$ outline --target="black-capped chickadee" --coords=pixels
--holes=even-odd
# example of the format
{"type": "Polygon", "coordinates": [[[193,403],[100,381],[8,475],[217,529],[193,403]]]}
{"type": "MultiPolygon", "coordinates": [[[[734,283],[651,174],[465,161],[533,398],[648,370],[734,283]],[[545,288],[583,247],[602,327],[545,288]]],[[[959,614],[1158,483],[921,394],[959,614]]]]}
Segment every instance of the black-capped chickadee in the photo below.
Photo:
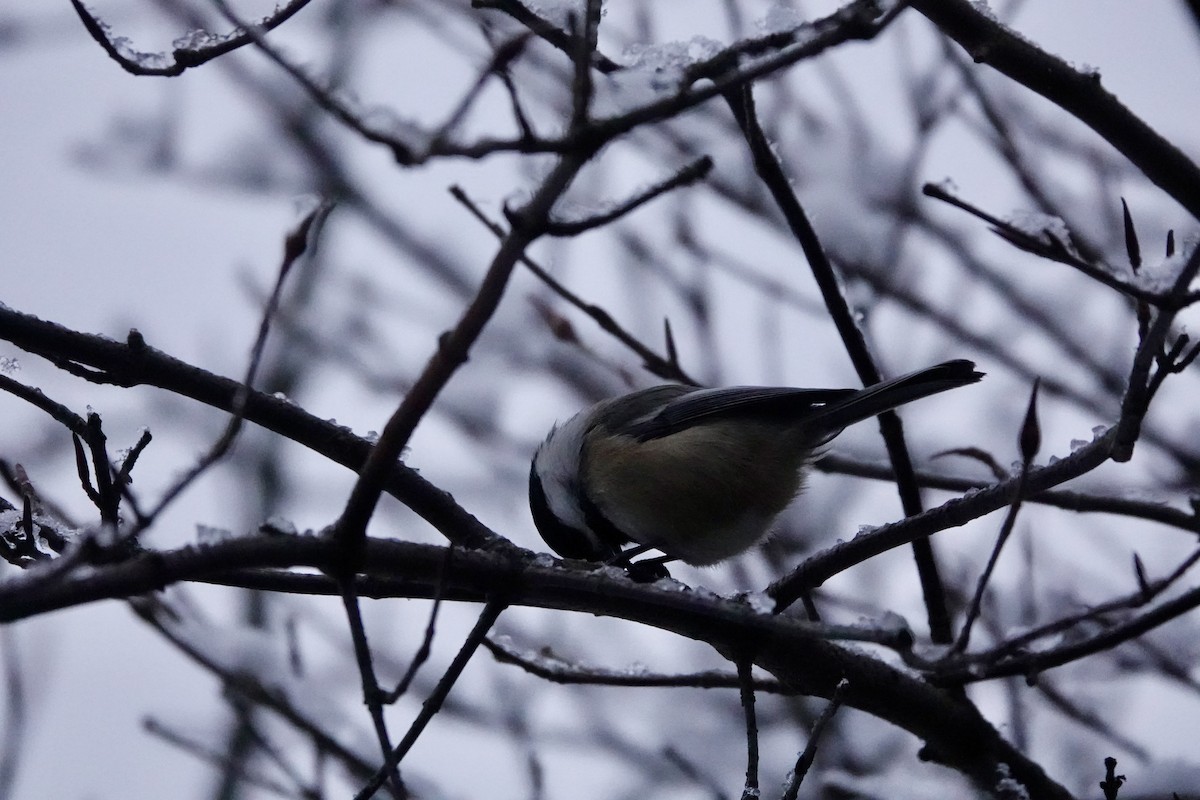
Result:
{"type": "Polygon", "coordinates": [[[529,492],[533,520],[546,543],[562,557],[617,563],[651,548],[693,565],[711,565],[748,549],[768,533],[774,520],[802,489],[805,468],[820,456],[821,448],[846,427],[906,403],[980,380],[983,375],[970,360],[953,360],[862,389],[806,389],[775,387],[743,387],[704,389],[681,385],[657,386],[599,402],[552,429],[532,458],[529,492]],[[623,553],[621,547],[630,542],[640,546],[623,553]]]}

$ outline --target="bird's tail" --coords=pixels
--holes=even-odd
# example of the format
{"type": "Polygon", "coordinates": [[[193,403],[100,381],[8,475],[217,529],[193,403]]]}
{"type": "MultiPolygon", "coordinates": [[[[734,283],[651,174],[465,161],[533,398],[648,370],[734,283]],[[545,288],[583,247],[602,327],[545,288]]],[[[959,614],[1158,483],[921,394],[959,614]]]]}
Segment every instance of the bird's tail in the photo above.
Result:
{"type": "Polygon", "coordinates": [[[983,377],[984,373],[977,371],[972,361],[961,359],[946,362],[867,387],[843,399],[832,403],[809,419],[815,425],[828,431],[831,437],[846,427],[907,403],[951,389],[977,382],[983,377]]]}

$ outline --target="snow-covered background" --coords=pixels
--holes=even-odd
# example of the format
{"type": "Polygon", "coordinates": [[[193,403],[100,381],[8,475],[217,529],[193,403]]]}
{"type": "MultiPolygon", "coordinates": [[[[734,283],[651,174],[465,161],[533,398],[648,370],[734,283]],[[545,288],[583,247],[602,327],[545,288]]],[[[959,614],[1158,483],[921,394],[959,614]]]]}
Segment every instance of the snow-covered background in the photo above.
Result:
{"type": "MultiPolygon", "coordinates": [[[[385,151],[318,117],[298,87],[251,47],[173,79],[127,75],[92,41],[67,3],[9,0],[0,5],[0,302],[77,329],[121,338],[136,327],[151,345],[222,375],[241,375],[287,232],[331,184],[342,180],[359,194],[334,210],[292,316],[280,319],[269,357],[296,402],[361,434],[379,429],[485,270],[496,241],[446,190],[458,184],[494,219],[533,188],[549,158],[500,155],[399,169],[385,151]],[[320,135],[310,150],[281,120],[320,135]]],[[[1003,217],[1033,206],[988,144],[993,134],[969,97],[915,157],[913,75],[934,95],[960,80],[927,22],[909,12],[875,41],[850,45],[766,83],[758,98],[765,123],[829,252],[864,272],[846,285],[885,371],[894,374],[952,357],[974,357],[990,375],[969,399],[939,397],[905,412],[906,432],[919,463],[947,447],[981,445],[1009,465],[1031,375],[1046,373],[1064,386],[1043,403],[1044,459],[1114,420],[1117,408],[1089,367],[1015,312],[1001,288],[964,276],[954,257],[967,248],[1017,287],[1098,364],[1123,373],[1136,341],[1127,308],[1073,272],[1017,252],[967,216],[921,197],[933,225],[895,240],[893,199],[948,177],[960,195],[1003,217]],[[891,281],[984,339],[1002,342],[1010,364],[937,326],[886,291],[891,281]]],[[[854,376],[794,242],[768,209],[727,111],[715,102],[609,147],[578,183],[562,213],[583,216],[671,174],[693,150],[717,161],[707,189],[687,189],[635,213],[617,229],[537,244],[533,256],[660,352],[663,317],[670,318],[683,365],[708,384],[854,385],[854,376]]],[[[232,722],[220,685],[115,601],[34,618],[0,630],[7,686],[18,683],[25,708],[6,704],[0,728],[21,733],[14,798],[215,797],[219,769],[143,730],[147,718],[218,748],[232,722]]],[[[527,754],[537,751],[548,796],[615,797],[654,785],[651,775],[625,772],[627,753],[670,746],[733,794],[743,759],[737,692],[642,691],[635,714],[620,689],[553,687],[480,655],[406,763],[451,797],[533,797],[527,754]]],[[[524,504],[528,455],[549,426],[596,396],[651,382],[634,357],[518,272],[493,324],[413,440],[406,460],[487,524],[522,546],[544,551],[524,504]],[[547,302],[573,323],[582,346],[556,341],[538,312],[547,302]]],[[[481,30],[511,36],[520,29],[504,16],[458,3],[317,0],[270,37],[290,58],[380,120],[403,119],[433,128],[450,113],[492,51],[481,30]]],[[[1107,88],[1186,153],[1198,152],[1192,99],[1200,95],[1200,31],[1181,1],[1029,0],[1007,8],[1015,29],[1073,64],[1098,68],[1107,88]]],[[[197,610],[183,634],[258,674],[288,675],[280,630],[294,624],[306,665],[288,692],[368,757],[373,740],[338,603],[313,599],[255,605],[233,590],[187,586],[176,599],[197,610]],[[246,621],[259,613],[268,621],[260,634],[246,621]]],[[[1035,96],[979,71],[999,109],[1020,123],[1032,173],[1113,264],[1122,254],[1119,196],[1130,201],[1152,272],[1167,230],[1194,240],[1197,225],[1094,136],[1035,96]]],[[[355,476],[295,446],[250,429],[230,462],[206,476],[157,523],[146,543],[161,548],[250,531],[275,514],[304,531],[335,519],[355,476]]],[[[996,590],[1046,606],[1132,590],[1128,554],[1135,548],[1154,575],[1170,569],[1191,547],[1187,534],[1125,520],[1041,510],[1015,537],[996,590]]],[[[642,70],[598,85],[598,109],[634,102],[663,78],[652,70],[792,19],[819,17],[835,4],[609,0],[599,49],[642,70]]],[[[155,498],[224,427],[223,415],[151,389],[119,390],[88,385],[3,345],[20,366],[9,374],[81,412],[99,411],[113,449],[131,446],[145,426],[156,436],[133,475],[138,496],[155,498]]],[[[1154,759],[1194,760],[1200,709],[1194,682],[1156,680],[1100,662],[1066,670],[1062,683],[1154,759]]],[[[599,666],[686,671],[723,665],[711,651],[621,623],[516,608],[499,625],[527,649],[553,643],[557,653],[599,666]]],[[[986,684],[972,695],[1005,732],[1019,724],[1033,756],[1073,790],[1092,793],[1112,743],[1035,704],[1017,724],[1010,687],[986,684]]],[[[0,396],[0,453],[79,520],[90,520],[66,433],[17,399],[0,396]]],[[[805,552],[901,515],[891,486],[817,474],[784,532],[805,552]]],[[[826,587],[846,614],[896,610],[921,631],[925,622],[907,550],[876,559],[826,587]]],[[[93,0],[89,7],[140,51],[164,51],[189,28],[162,3],[93,0]]],[[[389,678],[401,675],[425,628],[427,602],[368,603],[368,624],[389,678]]],[[[1146,446],[1130,466],[1102,468],[1089,485],[1134,496],[1177,500],[1189,480],[1161,448],[1146,446]]],[[[536,44],[513,70],[536,121],[562,119],[570,85],[560,54],[536,44]]],[[[846,711],[855,748],[897,748],[911,797],[948,796],[946,772],[916,764],[912,739],[846,711]]],[[[999,525],[994,516],[943,537],[947,582],[971,586],[999,525]]],[[[674,571],[679,579],[724,593],[759,590],[781,567],[753,553],[717,569],[674,571]]],[[[1196,449],[1195,380],[1170,381],[1149,435],[1196,449]]],[[[514,133],[507,97],[493,81],[466,122],[466,134],[514,133]]],[[[766,786],[787,769],[803,741],[783,725],[763,733],[766,786]]],[[[391,502],[372,525],[372,535],[440,542],[429,527],[391,502]]],[[[445,609],[428,677],[450,659],[478,610],[445,609]]],[[[873,425],[840,438],[837,452],[882,458],[873,425]]],[[[826,782],[867,787],[881,775],[852,775],[844,752],[826,782]]],[[[709,796],[701,782],[657,786],[661,797],[709,796]]],[[[1120,751],[1131,787],[1156,769],[1120,751]]],[[[433,676],[393,712],[402,730],[433,676]]],[[[984,478],[976,463],[940,461],[938,469],[984,478]]],[[[1190,665],[1184,631],[1160,642],[1190,665]]],[[[275,729],[303,770],[314,756],[275,729]]],[[[239,3],[243,19],[270,13],[272,3],[239,3]]]]}

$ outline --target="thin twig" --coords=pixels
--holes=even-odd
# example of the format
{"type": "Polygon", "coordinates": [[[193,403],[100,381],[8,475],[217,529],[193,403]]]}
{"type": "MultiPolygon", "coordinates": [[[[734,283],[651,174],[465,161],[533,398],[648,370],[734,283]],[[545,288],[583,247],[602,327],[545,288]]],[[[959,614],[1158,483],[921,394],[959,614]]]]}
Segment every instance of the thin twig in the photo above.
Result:
{"type": "MultiPolygon", "coordinates": [[[[943,51],[947,61],[957,68],[965,88],[969,90],[993,131],[997,153],[1010,168],[1027,195],[1031,197],[1040,213],[1066,218],[1064,211],[1041,185],[1039,171],[1031,164],[1023,151],[1010,119],[1012,115],[999,107],[985,87],[973,64],[960,54],[949,39],[943,39],[943,51]]],[[[1086,262],[1098,261],[1097,248],[1090,243],[1080,243],[1072,226],[1071,236],[1072,242],[1080,251],[1086,262]]]]}
{"type": "MultiPolygon", "coordinates": [[[[1026,496],[1024,502],[1044,505],[1080,513],[1098,513],[1115,515],[1157,523],[1192,533],[1200,533],[1200,517],[1192,510],[1183,510],[1155,500],[1142,500],[1116,495],[1107,495],[1093,492],[1053,489],[1026,496]]],[[[892,482],[895,474],[888,465],[830,453],[814,464],[814,469],[824,472],[892,482]]],[[[916,476],[920,487],[960,493],[983,489],[992,486],[994,482],[926,471],[917,471],[916,476]]],[[[957,454],[954,450],[946,454],[957,454]]]]}
{"type": "Polygon", "coordinates": [[[675,746],[668,745],[662,749],[662,755],[667,762],[673,766],[687,779],[707,791],[708,795],[713,800],[728,800],[729,795],[718,778],[690,759],[675,746]]]}
{"type": "MultiPolygon", "coordinates": [[[[1125,395],[1122,399],[1121,413],[1117,424],[1112,456],[1114,461],[1121,462],[1128,461],[1132,456],[1151,398],[1151,370],[1159,355],[1177,313],[1177,308],[1160,308],[1152,323],[1139,343],[1130,372],[1125,395]]],[[[1169,293],[1169,298],[1183,299],[1200,269],[1200,247],[1196,247],[1179,273],[1169,293]]]]}
{"type": "Polygon", "coordinates": [[[83,491],[90,501],[100,510],[103,506],[101,498],[92,481],[82,437],[72,433],[71,439],[72,443],[77,477],[78,477],[83,491]]]}
{"type": "Polygon", "coordinates": [[[308,213],[285,239],[283,255],[273,288],[263,309],[256,338],[252,346],[245,374],[232,402],[231,417],[225,429],[205,454],[165,491],[155,506],[143,515],[140,530],[149,527],[161,512],[205,472],[227,454],[241,431],[249,398],[263,355],[270,327],[280,303],[285,282],[293,266],[316,241],[333,206],[329,201],[323,201],[308,213]]]}
{"type": "Polygon", "coordinates": [[[73,433],[81,438],[87,437],[87,426],[84,419],[64,405],[55,401],[44,394],[40,388],[26,386],[0,371],[0,391],[5,391],[27,402],[45,412],[73,433]]]}
{"type": "Polygon", "coordinates": [[[752,677],[753,661],[748,657],[743,656],[736,659],[740,690],[740,698],[745,718],[747,761],[745,780],[742,796],[743,800],[754,800],[759,797],[759,744],[758,727],[755,709],[755,696],[752,677]]]}
{"type": "Polygon", "coordinates": [[[938,685],[956,685],[1019,675],[1024,676],[1028,682],[1034,683],[1041,672],[1083,659],[1088,656],[1107,651],[1139,637],[1200,607],[1200,589],[1192,589],[1138,616],[1115,624],[1089,637],[1071,641],[1058,647],[1036,652],[1021,651],[996,662],[980,663],[978,659],[971,659],[970,663],[956,664],[950,669],[939,669],[928,678],[938,685]]]}
{"type": "MultiPolygon", "coordinates": [[[[955,663],[956,667],[966,663],[985,665],[1006,660],[1032,649],[1047,649],[1037,647],[1037,643],[1050,637],[1057,637],[1086,623],[1101,622],[1110,615],[1146,606],[1172,587],[1194,566],[1200,561],[1200,549],[1195,550],[1167,575],[1162,578],[1151,581],[1140,580],[1137,590],[1101,603],[1093,603],[1077,613],[1069,614],[1010,637],[989,650],[968,656],[955,663]]],[[[925,664],[924,668],[937,669],[935,664],[925,664]]]]}
{"type": "MultiPolygon", "coordinates": [[[[725,688],[742,688],[738,674],[717,670],[677,674],[662,674],[630,669],[608,669],[571,663],[555,656],[519,650],[509,643],[489,638],[483,644],[499,662],[517,666],[530,674],[555,683],[570,685],[598,685],[632,687],[725,688]]],[[[755,678],[752,684],[754,691],[788,695],[795,691],[775,680],[755,678]]]]}
{"type": "MultiPolygon", "coordinates": [[[[694,386],[699,384],[669,355],[665,358],[655,352],[619,325],[608,312],[598,306],[587,302],[560,283],[543,267],[526,254],[522,254],[520,261],[540,280],[555,293],[593,319],[601,328],[627,347],[641,358],[646,369],[656,376],[694,386]]],[[[469,198],[461,187],[454,185],[449,190],[452,196],[497,237],[503,239],[507,234],[504,228],[487,217],[473,200],[469,198]]]]}
{"type": "MultiPolygon", "coordinates": [[[[406,166],[421,164],[435,158],[453,156],[479,159],[500,152],[572,154],[614,139],[643,126],[675,117],[689,109],[850,41],[870,40],[891,24],[904,4],[894,2],[885,13],[877,15],[878,0],[855,0],[826,17],[814,21],[793,35],[766,37],[762,46],[767,50],[778,48],[777,52],[751,59],[740,69],[722,71],[711,82],[703,81],[705,71],[724,64],[718,59],[702,64],[702,68],[689,72],[688,79],[695,85],[683,85],[678,91],[613,117],[595,120],[560,137],[550,138],[531,136],[524,130],[518,138],[483,138],[464,144],[446,143],[436,150],[428,148],[414,149],[413,142],[423,135],[418,131],[408,141],[370,128],[330,94],[302,75],[297,68],[280,59],[281,66],[296,78],[317,104],[368,139],[390,148],[398,162],[406,166]]],[[[563,51],[573,57],[577,37],[558,31],[563,51]]],[[[498,7],[500,3],[488,3],[488,7],[498,7]]],[[[595,69],[601,61],[593,59],[595,69]]]]}
{"type": "Polygon", "coordinates": [[[547,235],[558,237],[575,236],[587,231],[612,223],[654,199],[677,188],[688,185],[704,179],[711,170],[714,161],[708,156],[702,156],[690,164],[683,167],[670,177],[644,190],[604,212],[580,220],[566,221],[552,220],[546,224],[547,235]]]}
{"type": "MultiPolygon", "coordinates": [[[[570,126],[571,130],[583,130],[591,119],[591,106],[594,96],[594,85],[592,79],[594,55],[597,48],[599,28],[601,17],[601,0],[585,0],[582,24],[575,33],[575,46],[569,54],[573,62],[572,111],[570,126]]],[[[574,12],[569,12],[568,20],[577,22],[574,12]]],[[[577,27],[573,23],[568,27],[577,27]]]]}
{"type": "Polygon", "coordinates": [[[347,572],[354,570],[355,550],[366,534],[366,529],[394,463],[401,455],[417,426],[431,407],[445,385],[467,359],[470,349],[493,316],[508,285],[513,269],[529,245],[541,234],[553,206],[591,155],[591,151],[562,158],[526,206],[511,213],[510,218],[518,223],[503,240],[475,296],[464,310],[454,328],[440,336],[437,349],[385,425],[374,448],[363,465],[340,518],[334,527],[335,535],[346,547],[348,559],[347,572]]]}
{"type": "Polygon", "coordinates": [[[1022,461],[1022,467],[1014,488],[1014,496],[985,567],[978,580],[975,592],[959,635],[951,650],[952,654],[961,654],[968,647],[972,628],[982,609],[983,597],[1002,550],[1014,527],[1022,502],[1031,464],[1040,447],[1040,430],[1037,418],[1037,397],[1039,384],[1035,380],[1019,438],[1022,461]]]}
{"type": "Polygon", "coordinates": [[[1160,305],[1166,301],[1167,295],[1154,292],[1117,278],[1112,270],[1104,265],[1097,266],[1076,255],[1055,237],[1048,232],[1043,232],[1043,238],[1011,223],[996,217],[949,192],[943,185],[928,183],[922,187],[923,194],[965,211],[988,223],[998,235],[1013,245],[1043,258],[1072,267],[1088,277],[1128,297],[1155,305],[1160,305]]]}
{"type": "MultiPolygon", "coordinates": [[[[504,64],[501,68],[496,69],[495,73],[501,81],[509,97],[515,122],[522,136],[526,138],[536,138],[531,124],[525,112],[508,64],[504,64]]],[[[491,28],[481,20],[480,27],[482,33],[494,50],[496,46],[491,28]]]]}
{"type": "Polygon", "coordinates": [[[421,710],[407,732],[375,775],[355,796],[355,800],[369,800],[382,785],[390,771],[396,768],[428,724],[438,712],[462,672],[500,615],[507,606],[503,601],[489,600],[463,645],[430,695],[423,704],[421,710]]]}
{"type": "MultiPolygon", "coordinates": [[[[744,135],[753,158],[756,171],[771,194],[804,253],[835,327],[864,386],[880,383],[882,377],[840,286],[837,274],[758,120],[751,87],[747,86],[725,97],[744,135]]],[[[953,641],[945,594],[931,542],[922,536],[911,541],[933,641],[943,643],[953,641]]],[[[911,517],[922,513],[923,506],[899,416],[892,410],[878,416],[880,431],[897,477],[897,487],[905,515],[911,517]]]]}
{"type": "Polygon", "coordinates": [[[41,389],[27,386],[0,372],[0,391],[6,391],[47,413],[71,432],[77,473],[84,493],[99,510],[102,521],[113,529],[117,526],[121,493],[127,482],[114,480],[112,466],[109,461],[105,447],[105,436],[102,430],[99,416],[93,412],[85,419],[76,414],[66,406],[49,398],[41,389]],[[91,480],[83,445],[86,441],[92,457],[92,467],[97,479],[94,486],[91,480]]]}
{"type": "Polygon", "coordinates": [[[1061,714],[1088,730],[1093,732],[1125,750],[1139,760],[1145,762],[1151,760],[1150,752],[1120,732],[1116,726],[1105,719],[1102,714],[1082,706],[1068,697],[1058,689],[1056,683],[1043,676],[1037,683],[1037,691],[1044,696],[1049,704],[1061,714]]]}
{"type": "Polygon", "coordinates": [[[1104,793],[1105,800],[1117,800],[1120,787],[1127,781],[1125,775],[1115,775],[1115,769],[1118,762],[1114,757],[1107,757],[1104,759],[1105,771],[1105,778],[1099,783],[1100,787],[1104,793]]]}
{"type": "Polygon", "coordinates": [[[389,705],[393,704],[406,693],[420,668],[430,656],[432,643],[436,630],[436,625],[455,549],[452,545],[446,549],[446,553],[429,617],[421,643],[405,673],[392,691],[386,694],[384,702],[389,705]]]}
{"type": "Polygon", "coordinates": [[[282,52],[267,41],[264,29],[257,25],[242,21],[224,0],[210,0],[232,24],[241,28],[260,50],[304,89],[319,107],[365,140],[385,146],[399,165],[410,166],[418,163],[423,159],[416,152],[412,143],[420,138],[413,135],[412,142],[369,123],[366,119],[336,94],[322,87],[298,65],[291,62],[282,52]]]}
{"type": "Polygon", "coordinates": [[[1200,217],[1200,168],[1179,149],[1166,140],[1132,112],[1103,87],[1099,75],[1078,70],[1059,57],[1051,54],[1010,30],[992,16],[968,0],[910,0],[909,4],[965,49],[975,62],[988,65],[1044,97],[1090,127],[1111,144],[1153,182],[1181,204],[1195,217],[1200,217]]]}
{"type": "MultiPolygon", "coordinates": [[[[532,35],[528,32],[512,38],[496,47],[490,60],[479,72],[474,83],[464,94],[447,119],[432,136],[430,148],[435,149],[449,137],[454,130],[463,120],[482,91],[489,78],[495,75],[505,75],[510,64],[520,56],[532,35]]],[[[511,81],[505,85],[511,86],[511,81]]]]}
{"type": "MultiPolygon", "coordinates": [[[[36,514],[47,514],[56,520],[64,523],[71,529],[80,527],[66,511],[57,503],[41,495],[33,484],[25,470],[20,464],[11,464],[0,457],[0,477],[10,489],[32,504],[32,511],[36,514]]],[[[46,529],[45,538],[54,550],[61,553],[69,543],[65,537],[47,526],[42,526],[46,529]]],[[[0,498],[0,510],[16,510],[7,500],[0,498]]]]}
{"type": "MultiPolygon", "coordinates": [[[[573,31],[565,31],[539,16],[529,8],[517,0],[472,0],[472,8],[497,10],[511,17],[526,27],[532,33],[563,52],[569,54],[577,51],[576,37],[573,31]]],[[[623,68],[622,66],[593,48],[592,57],[592,67],[604,74],[610,74],[623,68]]]]}
{"type": "Polygon", "coordinates": [[[801,785],[815,759],[817,748],[823,733],[842,704],[842,699],[849,682],[843,678],[837,685],[833,694],[814,722],[804,749],[798,757],[796,764],[785,785],[781,800],[796,800],[801,785]]]}
{"type": "Polygon", "coordinates": [[[88,446],[92,460],[92,472],[95,477],[95,494],[102,524],[115,531],[119,524],[119,507],[121,496],[114,486],[114,476],[115,470],[108,456],[105,437],[100,416],[94,412],[90,412],[87,417],[87,434],[84,439],[88,446]]]}
{"type": "MultiPolygon", "coordinates": [[[[768,587],[767,593],[775,599],[779,610],[784,609],[806,592],[819,586],[826,580],[842,571],[919,537],[962,525],[985,514],[1010,504],[1018,477],[980,490],[975,490],[915,516],[877,527],[827,549],[807,559],[791,572],[768,587]]],[[[1115,431],[1111,430],[1054,463],[1030,469],[1026,481],[1024,493],[1041,492],[1091,471],[1109,459],[1115,431]]]]}
{"type": "Polygon", "coordinates": [[[308,718],[305,713],[291,703],[284,694],[270,689],[255,677],[243,671],[231,671],[194,643],[168,621],[168,616],[159,602],[148,595],[130,600],[131,607],[137,615],[191,660],[219,679],[226,690],[243,696],[247,701],[271,710],[313,739],[323,751],[337,759],[351,775],[365,779],[374,771],[355,751],[344,746],[334,737],[320,727],[319,721],[308,718]]]}
{"type": "MultiPolygon", "coordinates": [[[[232,414],[237,407],[245,385],[188,364],[148,345],[135,330],[124,343],[99,335],[84,333],[0,305],[0,337],[23,349],[93,383],[126,387],[141,385],[157,387],[232,414]]],[[[317,418],[288,400],[253,390],[245,395],[244,418],[308,448],[339,465],[357,471],[362,468],[374,444],[331,422],[317,418]]],[[[455,503],[452,497],[403,464],[392,462],[385,477],[387,490],[456,544],[465,547],[505,550],[510,544],[485,526],[455,503]]],[[[4,474],[4,462],[0,459],[0,474],[4,474]]]]}
{"type": "Polygon", "coordinates": [[[208,745],[182,733],[151,717],[146,717],[142,723],[142,729],[148,734],[212,766],[224,770],[235,769],[237,778],[240,782],[285,798],[295,798],[297,793],[294,789],[256,772],[251,771],[246,764],[234,764],[228,756],[215,750],[208,745]]]}
{"type": "Polygon", "coordinates": [[[132,482],[131,475],[132,470],[141,454],[152,440],[152,433],[147,429],[143,429],[139,439],[124,457],[114,479],[118,486],[123,490],[132,482]]]}
{"type": "Polygon", "coordinates": [[[23,750],[27,742],[26,736],[29,717],[26,678],[15,626],[5,626],[0,631],[0,652],[2,656],[3,680],[5,702],[3,731],[0,735],[0,797],[14,797],[13,788],[17,780],[23,750]]]}
{"type": "MultiPolygon", "coordinates": [[[[222,36],[208,36],[213,42],[205,45],[177,47],[168,55],[164,53],[138,53],[131,55],[129,50],[120,48],[117,43],[122,37],[115,37],[108,25],[92,13],[81,0],[71,0],[72,5],[87,31],[106,53],[124,69],[133,75],[174,77],[180,75],[187,69],[198,66],[254,42],[254,36],[246,29],[222,36]],[[155,66],[166,61],[166,66],[155,66]]],[[[255,27],[265,32],[278,27],[304,8],[311,0],[294,0],[276,7],[275,12],[257,23],[255,27]]]]}
{"type": "MultiPolygon", "coordinates": [[[[382,696],[374,666],[370,648],[362,618],[358,595],[351,576],[339,580],[343,603],[351,636],[362,689],[363,701],[367,708],[381,752],[382,757],[386,762],[392,750],[392,744],[383,710],[382,696]]],[[[385,778],[392,786],[397,797],[407,797],[408,793],[396,764],[384,771],[385,778]]]]}
{"type": "Polygon", "coordinates": [[[293,794],[298,794],[303,798],[311,798],[318,800],[322,797],[300,773],[299,769],[290,761],[280,745],[268,739],[259,725],[255,724],[253,720],[247,720],[246,730],[249,737],[262,753],[283,772],[298,790],[293,794]]]}

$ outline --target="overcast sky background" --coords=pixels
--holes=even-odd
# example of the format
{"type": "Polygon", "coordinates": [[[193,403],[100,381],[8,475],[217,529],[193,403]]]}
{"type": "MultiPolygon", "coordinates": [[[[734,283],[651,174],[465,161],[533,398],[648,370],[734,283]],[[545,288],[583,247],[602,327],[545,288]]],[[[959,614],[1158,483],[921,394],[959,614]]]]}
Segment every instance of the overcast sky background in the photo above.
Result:
{"type": "MultiPolygon", "coordinates": [[[[302,192],[247,190],[241,179],[254,169],[265,131],[253,102],[218,63],[174,79],[136,78],[120,70],[90,39],[66,2],[4,0],[0,5],[0,302],[74,328],[120,338],[134,326],[157,348],[221,374],[240,375],[257,322],[259,299],[278,265],[282,239],[313,200],[302,192]],[[174,119],[177,166],[163,175],[147,170],[146,131],[158,128],[174,119]]],[[[16,798],[198,798],[208,796],[210,769],[142,733],[144,715],[166,719],[204,739],[225,719],[217,685],[134,620],[122,603],[106,603],[41,617],[1,631],[0,647],[17,648],[28,690],[30,725],[16,798]]],[[[1106,86],[1166,137],[1198,156],[1195,103],[1200,94],[1200,40],[1181,3],[1166,0],[1026,0],[1014,21],[1021,33],[1072,62],[1099,67],[1106,86]]],[[[403,216],[405,224],[480,275],[493,243],[445,192],[459,181],[493,213],[515,187],[529,188],[528,176],[514,183],[512,161],[456,162],[408,172],[393,170],[384,154],[364,148],[351,155],[357,168],[379,175],[374,189],[403,216]]],[[[138,489],[151,495],[220,429],[221,417],[144,391],[128,394],[84,386],[3,345],[0,354],[20,359],[19,377],[82,411],[90,404],[103,414],[114,449],[131,445],[144,424],[160,437],[140,465],[138,489]]],[[[364,103],[394,106],[399,113],[437,119],[472,72],[461,59],[449,59],[425,31],[396,24],[386,63],[364,63],[354,85],[364,103]]],[[[411,448],[421,469],[489,523],[527,547],[539,547],[520,494],[497,499],[487,491],[491,462],[478,463],[436,418],[423,426],[411,448]]],[[[0,396],[0,450],[26,454],[76,513],[86,513],[71,485],[68,450],[20,402],[0,396]]],[[[405,267],[362,226],[334,215],[327,244],[340,303],[351,304],[348,285],[380,275],[395,283],[405,267]]],[[[196,524],[238,529],[250,523],[228,499],[231,483],[215,477],[188,493],[155,533],[154,544],[168,546],[196,539],[196,524]]],[[[380,428],[395,398],[361,391],[346,403],[353,378],[335,372],[303,398],[307,408],[363,432],[380,428]]],[[[433,349],[431,332],[452,323],[459,308],[418,280],[407,306],[417,320],[395,347],[413,365],[433,349]]],[[[1131,704],[1132,728],[1162,726],[1161,756],[1192,756],[1200,724],[1193,699],[1188,713],[1166,716],[1178,697],[1131,704]]],[[[148,3],[94,0],[93,10],[143,50],[162,50],[183,31],[149,20],[148,3]]],[[[571,410],[572,398],[555,395],[542,407],[527,404],[544,387],[510,388],[496,399],[513,435],[526,440],[571,410]]],[[[988,197],[991,209],[1008,209],[985,172],[970,172],[971,152],[938,151],[924,179],[953,178],[967,196],[988,197]]],[[[724,36],[720,3],[665,0],[681,9],[659,33],[660,39],[724,36]]],[[[863,68],[854,78],[862,105],[886,116],[890,99],[883,76],[863,68]]],[[[316,1],[278,35],[296,53],[321,35],[304,21],[324,0],[316,1]]],[[[326,499],[343,496],[353,476],[323,467],[311,481],[326,499]]],[[[495,785],[495,772],[456,776],[449,784],[465,798],[495,785]]],[[[328,505],[299,503],[294,521],[301,528],[326,524],[335,512],[328,505]]],[[[230,613],[219,590],[196,589],[214,619],[230,613]]],[[[458,393],[486,391],[488,375],[467,374],[455,380],[458,393]]],[[[421,754],[428,758],[456,735],[435,725],[421,754]]],[[[1170,209],[1144,225],[1159,234],[1184,218],[1170,209]]],[[[263,72],[261,57],[243,52],[230,57],[263,72]]],[[[358,676],[346,672],[341,689],[352,699],[358,676]]],[[[636,0],[610,0],[613,18],[636,0]]],[[[1061,434],[1056,445],[1087,434],[1086,428],[1061,434]]],[[[558,244],[535,250],[552,264],[558,244]]],[[[708,577],[722,591],[730,587],[723,573],[708,577]]],[[[520,317],[523,306],[511,302],[501,313],[520,317]]],[[[754,365],[745,365],[739,380],[754,380],[754,365]]],[[[630,175],[626,186],[649,182],[645,175],[630,175]]],[[[845,377],[817,371],[814,382],[845,377]]],[[[238,6],[249,17],[267,6],[238,6]]],[[[804,8],[815,13],[833,4],[813,3],[804,8]]],[[[531,285],[525,281],[511,295],[519,298],[531,285]]],[[[296,452],[297,472],[308,463],[296,452]]]]}

